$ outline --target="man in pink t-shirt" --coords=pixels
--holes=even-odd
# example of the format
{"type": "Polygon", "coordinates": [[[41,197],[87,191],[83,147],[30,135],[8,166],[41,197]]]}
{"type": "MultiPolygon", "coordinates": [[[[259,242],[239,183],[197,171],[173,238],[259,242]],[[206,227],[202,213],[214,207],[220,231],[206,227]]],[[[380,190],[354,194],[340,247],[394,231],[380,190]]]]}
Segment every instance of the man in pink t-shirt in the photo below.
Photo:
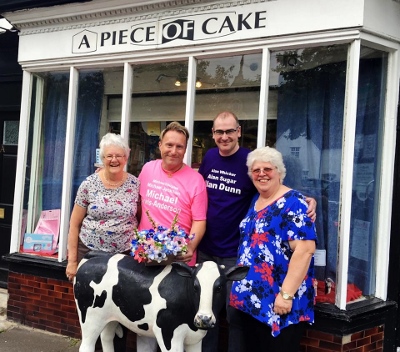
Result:
{"type": "Polygon", "coordinates": [[[139,177],[141,182],[140,190],[142,209],[142,215],[138,230],[153,228],[149,219],[145,213],[147,209],[151,217],[158,224],[169,227],[171,224],[176,213],[178,216],[178,224],[184,229],[186,233],[194,233],[198,238],[198,233],[192,231],[193,221],[199,221],[201,226],[205,219],[205,213],[207,206],[207,195],[203,178],[195,171],[189,167],[183,164],[181,169],[177,171],[170,176],[164,169],[162,165],[162,160],[154,160],[145,164],[139,177]]]}
{"type": "Polygon", "coordinates": [[[178,224],[186,233],[196,235],[188,247],[188,252],[184,255],[178,256],[177,260],[195,264],[195,251],[205,232],[207,205],[207,193],[204,180],[200,174],[183,163],[183,158],[186,150],[189,133],[185,127],[176,122],[172,122],[161,132],[159,146],[162,159],[151,161],[145,164],[139,176],[140,181],[141,215],[139,230],[151,229],[152,225],[146,214],[147,210],[156,224],[166,227],[170,227],[176,214],[178,214],[178,224]]]}
{"type": "MultiPolygon", "coordinates": [[[[204,179],[199,173],[183,163],[183,158],[186,151],[189,133],[185,127],[176,122],[172,122],[161,132],[159,146],[162,159],[151,161],[145,164],[139,176],[140,184],[141,208],[141,216],[138,230],[149,229],[153,227],[146,213],[147,210],[153,221],[159,226],[170,227],[176,214],[178,214],[178,224],[186,233],[196,235],[188,246],[188,252],[182,256],[178,256],[177,260],[186,262],[190,265],[196,264],[196,248],[204,235],[206,226],[207,194],[204,179]]],[[[157,350],[156,339],[137,335],[137,352],[153,352],[157,350]]]]}

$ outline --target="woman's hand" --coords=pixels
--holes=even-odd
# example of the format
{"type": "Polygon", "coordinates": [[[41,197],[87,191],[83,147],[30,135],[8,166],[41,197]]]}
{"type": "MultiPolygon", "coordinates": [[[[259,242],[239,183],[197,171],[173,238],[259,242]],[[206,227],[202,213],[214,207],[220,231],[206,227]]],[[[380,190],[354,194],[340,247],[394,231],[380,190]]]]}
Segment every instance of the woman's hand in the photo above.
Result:
{"type": "Polygon", "coordinates": [[[292,308],[293,301],[291,300],[285,300],[282,296],[281,294],[277,294],[274,305],[274,312],[279,315],[284,315],[290,313],[290,312],[292,308]]]}
{"type": "Polygon", "coordinates": [[[69,281],[72,282],[74,277],[75,277],[77,270],[78,265],[77,261],[69,261],[66,268],[66,275],[69,281]]]}
{"type": "Polygon", "coordinates": [[[70,221],[70,225],[68,237],[68,262],[66,270],[66,276],[71,283],[76,274],[78,265],[78,242],[79,234],[83,219],[86,215],[86,209],[76,204],[75,203],[71,216],[70,221]]]}

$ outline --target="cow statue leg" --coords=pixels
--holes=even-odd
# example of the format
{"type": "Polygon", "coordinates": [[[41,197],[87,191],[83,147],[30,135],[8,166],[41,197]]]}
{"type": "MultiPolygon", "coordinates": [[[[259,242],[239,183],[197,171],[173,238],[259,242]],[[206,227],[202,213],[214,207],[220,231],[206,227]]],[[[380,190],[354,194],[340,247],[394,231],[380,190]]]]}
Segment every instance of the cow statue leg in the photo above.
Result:
{"type": "Polygon", "coordinates": [[[114,352],[114,338],[116,334],[118,335],[122,334],[122,329],[120,325],[117,321],[110,321],[105,327],[101,333],[101,338],[102,348],[103,352],[114,352]]]}
{"type": "MultiPolygon", "coordinates": [[[[101,333],[104,328],[103,326],[98,326],[94,327],[94,328],[89,325],[81,325],[82,335],[81,346],[80,344],[79,352],[95,352],[95,347],[97,340],[101,333]]],[[[112,352],[114,352],[113,349],[112,352]]],[[[114,330],[115,332],[115,327],[114,330]]]]}
{"type": "MultiPolygon", "coordinates": [[[[170,341],[170,345],[166,345],[163,339],[162,332],[160,328],[156,326],[153,330],[160,348],[162,352],[202,352],[202,339],[206,333],[204,330],[198,330],[195,332],[189,328],[186,324],[183,324],[174,330],[172,340],[170,341]]],[[[142,351],[138,349],[139,352],[142,351]]]]}
{"type": "Polygon", "coordinates": [[[120,325],[117,321],[111,321],[103,327],[90,328],[87,326],[82,329],[82,339],[80,348],[79,352],[95,352],[95,346],[99,336],[101,337],[102,351],[105,352],[114,352],[114,336],[117,335],[120,337],[122,336],[122,329],[120,325]]]}
{"type": "Polygon", "coordinates": [[[187,352],[201,352],[202,350],[202,341],[199,342],[199,343],[192,345],[184,345],[184,351],[187,352]]]}

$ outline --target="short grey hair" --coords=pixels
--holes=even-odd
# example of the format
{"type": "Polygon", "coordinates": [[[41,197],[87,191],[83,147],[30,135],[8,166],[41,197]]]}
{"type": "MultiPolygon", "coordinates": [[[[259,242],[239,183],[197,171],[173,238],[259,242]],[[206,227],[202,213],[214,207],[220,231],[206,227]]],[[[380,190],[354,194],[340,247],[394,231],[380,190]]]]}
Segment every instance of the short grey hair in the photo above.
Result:
{"type": "Polygon", "coordinates": [[[281,184],[286,176],[286,169],[283,160],[282,154],[277,150],[273,148],[267,146],[267,147],[258,148],[248,154],[246,164],[248,168],[248,173],[251,178],[252,174],[252,167],[255,162],[268,162],[277,168],[279,175],[280,173],[281,184]]]}
{"type": "Polygon", "coordinates": [[[100,147],[100,157],[104,159],[104,150],[106,147],[113,146],[120,147],[118,148],[124,149],[124,153],[126,158],[128,158],[130,153],[130,149],[128,143],[123,139],[121,135],[113,133],[108,133],[102,137],[99,147],[100,147]]]}

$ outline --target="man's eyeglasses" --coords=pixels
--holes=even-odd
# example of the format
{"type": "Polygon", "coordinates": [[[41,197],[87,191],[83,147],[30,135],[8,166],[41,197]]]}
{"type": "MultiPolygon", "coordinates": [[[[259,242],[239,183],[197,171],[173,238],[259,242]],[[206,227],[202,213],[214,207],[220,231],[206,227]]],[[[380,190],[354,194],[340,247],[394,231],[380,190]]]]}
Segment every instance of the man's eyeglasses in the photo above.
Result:
{"type": "Polygon", "coordinates": [[[104,156],[105,159],[109,161],[112,161],[114,157],[119,161],[123,159],[126,156],[124,155],[117,155],[113,154],[115,155],[108,155],[104,156]]]}
{"type": "Polygon", "coordinates": [[[264,167],[265,168],[261,168],[253,169],[252,172],[254,175],[258,175],[262,172],[261,171],[265,174],[271,173],[276,168],[272,168],[264,167]]]}
{"type": "Polygon", "coordinates": [[[238,130],[240,126],[239,126],[235,129],[222,130],[218,129],[213,131],[214,134],[220,136],[224,135],[225,133],[228,136],[233,134],[234,133],[238,131],[236,130],[238,130]]]}

